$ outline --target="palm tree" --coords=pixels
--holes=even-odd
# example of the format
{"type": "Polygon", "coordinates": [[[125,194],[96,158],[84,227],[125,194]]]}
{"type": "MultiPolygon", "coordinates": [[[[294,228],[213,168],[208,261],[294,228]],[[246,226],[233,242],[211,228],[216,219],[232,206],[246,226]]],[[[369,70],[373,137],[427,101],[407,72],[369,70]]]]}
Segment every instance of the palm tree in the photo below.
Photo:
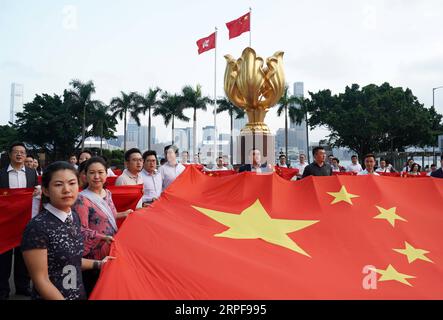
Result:
{"type": "Polygon", "coordinates": [[[115,127],[117,123],[116,119],[110,112],[110,106],[107,105],[101,102],[102,103],[97,104],[96,109],[94,113],[95,119],[92,130],[95,136],[100,136],[100,156],[103,152],[102,144],[103,138],[112,138],[114,133],[116,129],[115,127]]]}
{"type": "Polygon", "coordinates": [[[244,118],[245,114],[244,110],[234,105],[230,100],[225,97],[224,98],[218,99],[217,100],[218,107],[217,108],[217,113],[225,112],[226,110],[229,114],[230,118],[230,128],[231,132],[230,143],[230,152],[231,164],[233,164],[233,135],[234,137],[233,129],[234,113],[235,115],[235,119],[237,119],[244,118]]]}
{"type": "Polygon", "coordinates": [[[152,109],[157,107],[160,101],[160,100],[157,99],[158,94],[162,91],[157,87],[153,89],[151,87],[148,92],[145,96],[139,95],[138,94],[136,98],[140,106],[139,105],[139,110],[144,114],[148,113],[148,148],[150,151],[151,147],[151,113],[152,109]]]}
{"type": "Polygon", "coordinates": [[[82,131],[81,150],[84,151],[84,144],[86,137],[86,113],[93,110],[98,102],[97,100],[91,100],[92,93],[95,93],[95,86],[92,80],[84,83],[79,80],[75,79],[69,83],[73,88],[67,91],[66,90],[67,95],[66,97],[76,106],[78,111],[82,110],[82,131]]]}
{"type": "Polygon", "coordinates": [[[212,104],[213,100],[206,96],[202,96],[201,87],[200,85],[197,85],[195,89],[191,86],[187,85],[182,89],[183,103],[183,108],[193,108],[193,147],[192,154],[194,155],[196,154],[197,134],[197,110],[199,109],[205,111],[207,110],[206,104],[212,104]]]}
{"type": "Polygon", "coordinates": [[[137,95],[134,91],[127,94],[121,90],[121,97],[113,97],[110,103],[110,108],[113,113],[113,117],[119,116],[120,120],[124,119],[124,151],[126,151],[127,121],[127,114],[129,113],[132,118],[136,121],[137,125],[141,126],[140,125],[139,113],[138,104],[136,99],[137,95]]]}
{"type": "Polygon", "coordinates": [[[174,144],[174,140],[175,136],[174,126],[175,118],[187,122],[191,119],[183,114],[183,107],[184,105],[183,100],[183,96],[175,94],[172,95],[165,91],[161,96],[162,100],[159,103],[157,108],[153,111],[153,116],[157,116],[160,115],[164,118],[164,122],[167,127],[171,122],[172,130],[172,144],[174,144]]]}
{"type": "Polygon", "coordinates": [[[289,160],[288,151],[288,113],[291,120],[297,124],[301,124],[305,116],[301,108],[297,108],[297,104],[301,103],[300,102],[300,98],[296,96],[291,96],[289,93],[289,89],[286,85],[284,92],[278,103],[277,116],[281,116],[282,112],[285,111],[285,153],[287,161],[289,160]]]}

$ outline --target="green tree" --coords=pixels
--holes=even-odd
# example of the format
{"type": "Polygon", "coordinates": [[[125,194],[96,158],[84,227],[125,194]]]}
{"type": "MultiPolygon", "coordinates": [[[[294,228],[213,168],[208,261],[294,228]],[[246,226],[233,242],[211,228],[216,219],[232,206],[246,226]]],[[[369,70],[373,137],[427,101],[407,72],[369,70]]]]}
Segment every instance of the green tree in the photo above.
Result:
{"type": "Polygon", "coordinates": [[[91,131],[89,135],[86,130],[93,122],[92,115],[97,108],[97,105],[102,103],[97,100],[92,100],[92,96],[95,92],[95,86],[93,82],[94,81],[82,82],[79,80],[75,79],[70,81],[71,89],[65,90],[64,99],[65,103],[71,104],[70,108],[71,108],[75,115],[81,115],[82,123],[81,146],[81,150],[84,150],[84,144],[87,137],[93,134],[91,131]]]}
{"type": "Polygon", "coordinates": [[[322,90],[316,93],[309,92],[311,98],[306,101],[306,107],[310,115],[310,127],[324,126],[330,130],[329,141],[332,146],[347,147],[362,156],[370,152],[377,152],[391,150],[404,151],[406,147],[416,146],[421,147],[432,144],[435,138],[435,134],[442,132],[441,115],[437,114],[433,108],[428,109],[423,106],[408,88],[404,89],[400,87],[395,88],[384,82],[381,86],[371,84],[361,88],[356,84],[346,87],[345,92],[333,96],[330,90],[322,90]]]}
{"type": "Polygon", "coordinates": [[[13,126],[7,125],[0,125],[0,152],[3,151],[7,151],[7,150],[12,143],[18,140],[18,135],[17,130],[13,126]]]}
{"type": "Polygon", "coordinates": [[[284,110],[285,128],[285,153],[287,161],[289,160],[288,149],[288,114],[290,119],[292,123],[293,122],[297,124],[301,124],[305,116],[304,112],[303,112],[302,108],[296,106],[300,103],[300,99],[296,96],[290,95],[288,86],[285,86],[284,92],[278,103],[277,115],[280,117],[284,110]]]}
{"type": "Polygon", "coordinates": [[[234,136],[234,123],[233,125],[234,117],[237,119],[244,118],[245,114],[244,110],[234,105],[230,100],[225,97],[224,97],[220,99],[217,99],[217,113],[225,112],[227,111],[230,117],[230,154],[231,164],[234,164],[233,154],[234,136]]]}
{"type": "Polygon", "coordinates": [[[158,117],[158,115],[162,116],[164,120],[165,126],[168,126],[171,122],[172,136],[172,144],[174,144],[175,136],[175,120],[176,118],[180,120],[188,122],[191,119],[183,114],[184,105],[183,100],[183,96],[176,94],[170,94],[165,91],[161,97],[162,99],[159,103],[158,107],[154,110],[153,115],[158,117]]]}
{"type": "Polygon", "coordinates": [[[100,154],[103,155],[103,150],[102,143],[103,139],[108,139],[115,138],[114,132],[115,134],[117,122],[115,118],[112,114],[109,106],[101,102],[95,104],[95,111],[92,117],[93,123],[92,131],[94,135],[100,137],[100,154]]]}
{"type": "Polygon", "coordinates": [[[121,97],[113,97],[110,103],[110,108],[113,113],[113,116],[124,120],[124,151],[126,151],[127,123],[127,114],[129,113],[131,117],[135,120],[138,126],[140,126],[140,121],[139,116],[140,110],[138,107],[137,95],[135,92],[131,92],[128,94],[122,91],[121,92],[121,97]]]}
{"type": "Polygon", "coordinates": [[[207,104],[212,104],[213,100],[206,96],[203,96],[201,90],[201,86],[197,85],[195,89],[191,86],[187,85],[182,90],[183,104],[184,102],[183,108],[193,108],[193,147],[192,154],[194,155],[196,154],[197,136],[197,110],[201,110],[206,111],[207,109],[207,104]]]}
{"type": "Polygon", "coordinates": [[[17,120],[14,126],[18,133],[19,139],[31,145],[33,149],[40,149],[47,153],[53,160],[58,159],[66,159],[68,155],[74,151],[75,147],[75,142],[81,134],[81,127],[78,118],[71,108],[70,104],[63,103],[61,96],[44,94],[42,95],[36,95],[33,101],[24,105],[23,112],[17,113],[17,120]]]}
{"type": "Polygon", "coordinates": [[[157,87],[153,89],[151,87],[148,92],[145,96],[137,94],[136,99],[139,104],[139,110],[144,114],[148,113],[148,148],[150,151],[151,147],[151,129],[152,125],[151,122],[151,118],[152,110],[156,110],[154,109],[159,105],[160,99],[159,101],[158,96],[161,92],[161,89],[157,87]]]}

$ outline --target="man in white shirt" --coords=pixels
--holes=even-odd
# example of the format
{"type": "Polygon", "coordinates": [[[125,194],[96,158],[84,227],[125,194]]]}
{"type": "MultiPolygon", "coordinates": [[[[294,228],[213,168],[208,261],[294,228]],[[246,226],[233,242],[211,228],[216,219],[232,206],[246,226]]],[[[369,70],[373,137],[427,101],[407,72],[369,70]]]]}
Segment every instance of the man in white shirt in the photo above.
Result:
{"type": "Polygon", "coordinates": [[[126,151],[124,156],[125,158],[125,165],[126,169],[123,172],[116,180],[115,184],[116,186],[127,185],[134,185],[143,184],[143,180],[140,174],[143,168],[143,160],[142,155],[140,150],[136,148],[133,148],[127,151],[126,151]]]}
{"type": "Polygon", "coordinates": [[[70,164],[73,165],[76,170],[78,169],[77,160],[76,154],[75,156],[74,154],[70,156],[69,161],[70,164]]]}
{"type": "Polygon", "coordinates": [[[351,172],[357,173],[363,170],[362,169],[361,165],[358,163],[358,159],[357,155],[353,155],[351,158],[352,164],[349,165],[346,169],[346,171],[351,172]]]}
{"type": "Polygon", "coordinates": [[[380,166],[374,171],[379,172],[384,172],[388,173],[391,172],[391,168],[390,167],[386,165],[386,160],[382,159],[380,159],[380,166]]]}
{"type": "MultiPolygon", "coordinates": [[[[0,169],[0,188],[7,188],[11,189],[24,188],[32,188],[38,185],[36,170],[29,168],[24,165],[27,153],[24,144],[19,142],[11,145],[9,149],[9,155],[10,163],[7,168],[0,169]]],[[[16,294],[30,296],[30,279],[25,265],[20,247],[19,246],[0,254],[0,300],[8,299],[10,291],[9,280],[12,268],[12,261],[14,261],[14,282],[16,290],[16,294]]],[[[40,192],[36,188],[34,192],[34,197],[39,196],[40,192]]],[[[8,211],[0,213],[7,215],[8,211]]]]}
{"type": "Polygon", "coordinates": [[[407,165],[402,169],[402,172],[409,172],[411,171],[414,164],[415,163],[413,158],[411,158],[407,161],[407,165]]]}
{"type": "Polygon", "coordinates": [[[221,156],[217,158],[217,165],[214,167],[213,171],[223,171],[228,170],[228,168],[224,166],[223,157],[221,156]]]}
{"type": "Polygon", "coordinates": [[[174,145],[166,146],[164,150],[167,161],[165,164],[160,167],[160,171],[163,181],[163,185],[162,190],[165,190],[181,173],[185,170],[185,166],[177,161],[178,148],[174,145]]]}
{"type": "Polygon", "coordinates": [[[366,154],[364,158],[365,170],[360,171],[356,174],[359,175],[374,175],[379,176],[379,174],[374,170],[375,168],[375,163],[376,163],[374,154],[366,154]]]}
{"type": "Polygon", "coordinates": [[[306,160],[306,155],[302,153],[299,156],[299,163],[295,165],[295,169],[296,167],[299,171],[297,175],[298,178],[301,178],[303,174],[305,168],[308,164],[309,163],[305,162],[306,160]]]}
{"type": "Polygon", "coordinates": [[[160,173],[157,169],[157,156],[156,152],[152,150],[147,150],[149,151],[144,152],[143,157],[144,163],[142,173],[141,173],[144,184],[143,207],[147,206],[159,198],[161,194],[162,190],[162,185],[163,181],[162,177],[160,173]]]}
{"type": "Polygon", "coordinates": [[[277,165],[279,167],[285,168],[289,167],[287,165],[286,156],[283,154],[282,153],[279,157],[279,161],[277,165]]]}

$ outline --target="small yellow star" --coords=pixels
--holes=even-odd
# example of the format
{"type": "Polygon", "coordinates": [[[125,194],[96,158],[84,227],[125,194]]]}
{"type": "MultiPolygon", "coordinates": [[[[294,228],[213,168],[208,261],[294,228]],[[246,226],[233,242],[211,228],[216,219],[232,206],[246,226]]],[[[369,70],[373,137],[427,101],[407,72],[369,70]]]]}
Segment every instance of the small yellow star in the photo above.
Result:
{"type": "Polygon", "coordinates": [[[377,280],[381,282],[384,281],[389,281],[394,280],[412,287],[412,285],[405,279],[409,279],[416,278],[415,276],[399,273],[390,263],[386,270],[374,269],[373,270],[382,275],[381,276],[381,277],[377,280]]]}
{"type": "Polygon", "coordinates": [[[380,214],[374,217],[374,219],[386,219],[394,228],[395,226],[395,220],[399,220],[407,222],[407,220],[396,214],[396,207],[393,207],[389,209],[385,209],[381,207],[377,206],[376,206],[380,213],[380,214]]]}
{"type": "Polygon", "coordinates": [[[300,220],[274,219],[270,217],[258,199],[254,203],[239,214],[228,213],[192,206],[195,209],[229,228],[225,231],[214,236],[219,237],[223,237],[235,239],[261,239],[265,241],[276,245],[281,246],[306,256],[311,257],[307,253],[292,240],[287,234],[293,232],[301,230],[318,222],[318,220],[300,220]]]}
{"type": "Polygon", "coordinates": [[[407,242],[405,240],[405,248],[403,249],[392,249],[395,251],[402,254],[406,255],[407,257],[408,262],[411,263],[418,259],[418,260],[422,260],[433,263],[433,261],[426,256],[424,255],[430,252],[422,249],[415,248],[407,242]]]}
{"type": "Polygon", "coordinates": [[[352,205],[353,204],[351,199],[354,198],[359,197],[359,195],[356,195],[348,193],[345,186],[343,185],[340,190],[339,192],[326,192],[330,195],[334,197],[334,200],[330,203],[333,204],[334,204],[344,201],[352,205]]]}

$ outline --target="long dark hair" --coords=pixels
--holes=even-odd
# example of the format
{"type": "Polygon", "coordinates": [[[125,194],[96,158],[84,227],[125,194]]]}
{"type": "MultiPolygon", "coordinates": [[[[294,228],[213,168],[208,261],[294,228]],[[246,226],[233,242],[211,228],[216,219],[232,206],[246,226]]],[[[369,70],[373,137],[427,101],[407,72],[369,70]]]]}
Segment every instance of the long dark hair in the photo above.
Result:
{"type": "MultiPolygon", "coordinates": [[[[54,174],[59,171],[64,170],[70,170],[76,177],[78,182],[79,182],[79,178],[77,170],[69,163],[65,161],[57,161],[53,163],[52,163],[46,167],[43,173],[42,178],[42,187],[48,190],[50,182],[52,179],[54,174]]],[[[49,197],[48,197],[43,194],[42,195],[42,202],[45,203],[51,202],[50,201],[49,197]]]]}

